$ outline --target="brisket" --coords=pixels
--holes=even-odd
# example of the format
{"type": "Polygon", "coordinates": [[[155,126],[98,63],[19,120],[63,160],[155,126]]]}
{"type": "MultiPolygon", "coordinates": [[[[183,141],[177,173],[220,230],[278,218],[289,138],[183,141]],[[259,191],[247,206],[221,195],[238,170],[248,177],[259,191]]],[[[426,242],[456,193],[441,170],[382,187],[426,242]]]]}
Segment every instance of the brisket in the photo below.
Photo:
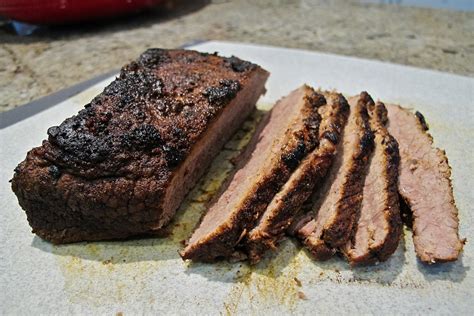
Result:
{"type": "Polygon", "coordinates": [[[373,135],[369,127],[367,105],[374,102],[366,92],[362,92],[355,105],[351,107],[348,123],[344,129],[342,139],[338,146],[338,153],[331,169],[322,186],[317,189],[313,197],[315,202],[310,213],[304,216],[296,225],[296,234],[317,260],[326,260],[333,255],[338,247],[342,246],[350,239],[358,214],[362,199],[362,190],[367,163],[373,146],[373,135]]]}
{"type": "MultiPolygon", "coordinates": [[[[347,244],[341,248],[346,257],[352,265],[367,264],[386,260],[397,248],[402,229],[398,197],[398,173],[399,155],[397,142],[388,132],[385,126],[387,119],[387,111],[383,103],[377,102],[377,104],[369,103],[369,120],[371,128],[374,133],[374,149],[369,164],[369,168],[365,180],[363,191],[363,196],[359,219],[356,227],[355,234],[347,244]]],[[[356,97],[348,102],[357,102],[356,97]]]]}
{"type": "Polygon", "coordinates": [[[76,115],[49,129],[48,138],[41,146],[31,150],[15,170],[12,186],[34,232],[39,236],[54,243],[64,243],[88,240],[116,239],[145,234],[155,234],[170,221],[183,198],[206,170],[212,159],[255,107],[255,102],[265,90],[264,85],[269,73],[258,66],[235,57],[225,58],[212,54],[181,50],[148,49],[135,61],[122,68],[119,76],[76,115]]]}
{"type": "Polygon", "coordinates": [[[255,264],[260,260],[265,251],[269,249],[275,249],[278,242],[284,236],[285,232],[299,213],[304,203],[309,197],[313,191],[314,187],[318,185],[322,180],[330,166],[336,153],[336,147],[338,143],[349,113],[349,107],[346,100],[341,94],[333,93],[325,93],[328,104],[320,107],[319,111],[321,118],[321,122],[319,128],[319,146],[312,151],[301,163],[299,167],[295,170],[289,179],[268,206],[256,227],[252,229],[243,242],[250,261],[255,264]]]}
{"type": "Polygon", "coordinates": [[[235,247],[255,224],[274,196],[288,179],[293,171],[304,157],[317,145],[320,119],[318,112],[318,108],[326,103],[324,97],[307,86],[303,86],[277,102],[253,137],[238,165],[236,171],[222,188],[220,194],[215,197],[199,226],[194,232],[181,255],[185,259],[190,259],[198,261],[213,261],[217,259],[229,257],[234,254],[235,247]]]}
{"type": "Polygon", "coordinates": [[[414,113],[395,105],[388,105],[389,131],[399,143],[400,153],[399,184],[398,189],[401,196],[412,211],[413,225],[413,237],[416,252],[421,261],[428,263],[451,261],[458,259],[463,247],[463,240],[459,239],[458,229],[459,225],[458,218],[458,210],[454,202],[453,191],[450,178],[451,173],[447,158],[444,151],[434,147],[431,135],[427,132],[428,128],[423,116],[418,112],[414,113]]]}

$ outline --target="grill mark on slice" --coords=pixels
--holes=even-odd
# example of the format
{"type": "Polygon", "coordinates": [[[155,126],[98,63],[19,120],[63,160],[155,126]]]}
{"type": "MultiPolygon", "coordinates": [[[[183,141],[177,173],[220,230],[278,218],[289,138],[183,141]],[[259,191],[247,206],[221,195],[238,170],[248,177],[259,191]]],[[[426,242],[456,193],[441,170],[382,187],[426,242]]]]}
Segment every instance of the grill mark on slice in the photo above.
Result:
{"type": "MultiPolygon", "coordinates": [[[[385,261],[397,248],[402,229],[398,199],[398,170],[399,158],[398,143],[388,132],[385,126],[387,119],[387,111],[383,103],[378,102],[375,105],[369,102],[369,122],[374,135],[374,150],[371,157],[367,174],[365,178],[360,215],[354,235],[348,243],[341,248],[346,257],[352,265],[359,265],[373,263],[377,261],[385,261]]],[[[352,98],[349,102],[357,102],[356,98],[352,98]]]]}
{"type": "Polygon", "coordinates": [[[191,259],[197,261],[211,261],[232,256],[238,243],[254,225],[273,197],[290,176],[303,157],[317,145],[319,124],[320,118],[318,112],[318,108],[326,103],[324,97],[307,86],[303,86],[278,102],[269,114],[268,120],[260,133],[256,133],[251,141],[246,153],[242,158],[236,171],[230,178],[221,194],[213,201],[199,226],[194,232],[184,250],[180,252],[183,259],[191,259]]]}
{"type": "Polygon", "coordinates": [[[257,263],[268,249],[275,249],[278,243],[283,237],[285,232],[299,213],[303,205],[313,191],[314,187],[320,183],[331,165],[336,152],[336,147],[339,141],[342,130],[346,122],[349,111],[349,106],[342,94],[332,93],[324,93],[328,103],[318,109],[321,116],[321,123],[319,129],[319,146],[312,151],[301,163],[278,193],[272,200],[265,211],[257,226],[252,229],[244,241],[242,246],[248,255],[249,260],[253,263],[257,263]]]}
{"type": "MultiPolygon", "coordinates": [[[[368,120],[367,105],[374,102],[366,92],[362,92],[356,104],[352,107],[347,124],[343,132],[342,140],[338,146],[338,153],[331,169],[323,184],[315,193],[313,198],[315,202],[312,208],[313,219],[306,223],[298,223],[295,227],[299,227],[296,234],[317,260],[326,260],[333,255],[337,248],[345,244],[351,236],[353,228],[357,218],[362,199],[362,191],[367,162],[373,146],[373,135],[370,129],[368,120]]],[[[309,216],[305,216],[301,221],[307,221],[309,216]]]]}
{"type": "Polygon", "coordinates": [[[450,176],[451,172],[445,152],[433,146],[432,136],[427,132],[428,126],[423,116],[419,111],[415,114],[396,105],[387,105],[389,122],[388,130],[399,143],[400,155],[399,186],[398,190],[404,201],[411,208],[413,219],[413,234],[415,249],[420,260],[426,263],[453,261],[458,258],[462,250],[464,241],[459,238],[458,210],[455,204],[450,176]]]}

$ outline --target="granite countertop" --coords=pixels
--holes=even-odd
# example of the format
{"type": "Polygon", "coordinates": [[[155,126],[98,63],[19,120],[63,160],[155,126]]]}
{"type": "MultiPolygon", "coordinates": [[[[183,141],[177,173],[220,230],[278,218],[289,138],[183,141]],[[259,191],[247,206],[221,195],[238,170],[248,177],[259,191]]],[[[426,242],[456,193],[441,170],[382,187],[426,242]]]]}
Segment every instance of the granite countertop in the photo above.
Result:
{"type": "Polygon", "coordinates": [[[20,37],[13,35],[6,25],[0,26],[0,111],[7,110],[121,66],[149,47],[177,47],[191,41],[208,39],[247,42],[289,47],[381,60],[470,76],[474,76],[474,13],[378,4],[365,4],[358,1],[292,1],[288,0],[230,1],[185,1],[181,0],[166,8],[105,23],[42,29],[30,36],[20,37]]]}

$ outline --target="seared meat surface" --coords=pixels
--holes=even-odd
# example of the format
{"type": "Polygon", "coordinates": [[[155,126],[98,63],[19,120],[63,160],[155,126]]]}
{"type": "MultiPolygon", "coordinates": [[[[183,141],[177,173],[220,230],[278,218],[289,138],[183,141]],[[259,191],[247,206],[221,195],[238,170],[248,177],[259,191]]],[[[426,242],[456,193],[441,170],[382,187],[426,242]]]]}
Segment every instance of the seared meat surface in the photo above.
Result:
{"type": "Polygon", "coordinates": [[[114,239],[143,234],[154,234],[169,222],[185,195],[205,171],[215,155],[253,109],[256,101],[265,90],[264,85],[269,74],[258,66],[234,57],[228,58],[193,51],[149,49],[137,59],[124,67],[117,78],[76,115],[49,129],[47,138],[41,146],[31,150],[15,170],[12,186],[34,232],[41,237],[54,243],[63,243],[87,240],[114,239]]]}

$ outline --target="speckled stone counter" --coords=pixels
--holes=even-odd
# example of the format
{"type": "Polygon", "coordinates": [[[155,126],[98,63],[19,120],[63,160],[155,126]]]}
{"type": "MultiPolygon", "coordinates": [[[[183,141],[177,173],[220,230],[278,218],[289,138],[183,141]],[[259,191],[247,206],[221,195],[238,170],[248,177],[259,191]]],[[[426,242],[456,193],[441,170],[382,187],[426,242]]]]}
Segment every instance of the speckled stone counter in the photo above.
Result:
{"type": "Polygon", "coordinates": [[[357,1],[295,1],[273,0],[243,1],[181,1],[173,7],[99,24],[51,28],[43,29],[28,37],[19,37],[12,34],[5,25],[0,28],[0,111],[7,110],[105,72],[118,68],[149,47],[177,47],[191,41],[209,39],[257,43],[306,49],[380,60],[472,76],[474,72],[474,13],[372,4],[363,4],[357,1]]]}

